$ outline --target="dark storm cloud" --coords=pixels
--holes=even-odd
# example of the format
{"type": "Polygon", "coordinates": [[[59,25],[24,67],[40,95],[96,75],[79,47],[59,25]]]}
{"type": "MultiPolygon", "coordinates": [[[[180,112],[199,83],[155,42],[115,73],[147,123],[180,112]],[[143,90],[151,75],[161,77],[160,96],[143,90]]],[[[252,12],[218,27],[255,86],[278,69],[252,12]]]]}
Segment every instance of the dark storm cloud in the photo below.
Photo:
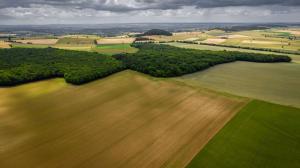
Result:
{"type": "Polygon", "coordinates": [[[253,6],[251,7],[266,5],[294,6],[300,6],[300,0],[0,0],[0,8],[17,7],[29,7],[33,5],[49,5],[57,7],[69,7],[81,9],[89,8],[91,9],[109,11],[118,12],[122,12],[138,10],[157,9],[165,10],[172,9],[179,9],[185,6],[194,6],[198,8],[212,8],[217,7],[240,6],[253,6]]]}

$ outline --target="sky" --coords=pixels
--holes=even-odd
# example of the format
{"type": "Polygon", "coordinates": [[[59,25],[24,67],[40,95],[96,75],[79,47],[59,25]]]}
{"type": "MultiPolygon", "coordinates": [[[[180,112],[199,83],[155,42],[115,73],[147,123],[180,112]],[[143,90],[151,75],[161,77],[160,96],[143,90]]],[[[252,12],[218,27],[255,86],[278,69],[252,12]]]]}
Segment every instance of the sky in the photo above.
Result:
{"type": "Polygon", "coordinates": [[[153,23],[196,22],[260,22],[264,23],[269,22],[300,22],[300,0],[0,0],[0,25],[31,24],[90,24],[113,23],[153,23]]]}

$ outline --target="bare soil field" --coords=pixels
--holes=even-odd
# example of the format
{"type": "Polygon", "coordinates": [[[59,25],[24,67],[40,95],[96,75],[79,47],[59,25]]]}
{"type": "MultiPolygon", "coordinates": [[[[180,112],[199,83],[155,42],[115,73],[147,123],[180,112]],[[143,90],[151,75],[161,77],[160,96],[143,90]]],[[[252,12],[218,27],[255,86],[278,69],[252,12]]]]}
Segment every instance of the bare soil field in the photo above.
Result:
{"type": "Polygon", "coordinates": [[[11,44],[3,41],[0,41],[0,48],[11,48],[10,45],[11,44]]]}
{"type": "Polygon", "coordinates": [[[245,38],[249,38],[249,36],[236,34],[231,34],[233,35],[229,35],[219,36],[220,38],[223,37],[230,39],[236,39],[245,38]]]}
{"type": "Polygon", "coordinates": [[[200,32],[181,32],[177,33],[173,33],[173,36],[144,36],[151,39],[152,39],[156,41],[162,41],[166,42],[182,40],[197,39],[198,41],[198,39],[202,40],[206,39],[208,35],[204,33],[200,32]]]}
{"type": "Polygon", "coordinates": [[[135,38],[103,38],[98,40],[97,39],[97,44],[130,44],[134,42],[135,40],[135,38]]]}
{"type": "Polygon", "coordinates": [[[120,167],[129,168],[136,167],[140,168],[149,167],[154,168],[163,167],[184,168],[200,150],[245,104],[249,100],[235,97],[231,97],[200,89],[189,87],[177,82],[152,78],[130,71],[123,72],[89,84],[81,86],[66,85],[62,79],[49,80],[11,88],[0,88],[1,96],[5,102],[1,102],[0,135],[1,148],[0,153],[0,166],[5,168],[16,167],[28,168],[37,167],[63,167],[84,167],[91,168],[96,167],[113,168],[120,167]]]}
{"type": "Polygon", "coordinates": [[[40,45],[38,44],[43,45],[53,45],[57,43],[58,39],[29,39],[27,40],[16,40],[17,42],[25,44],[36,44],[40,45]]]}
{"type": "Polygon", "coordinates": [[[287,45],[289,44],[284,42],[270,41],[266,41],[252,40],[246,40],[242,41],[242,43],[255,44],[270,44],[273,45],[271,44],[282,45],[287,45]]]}
{"type": "Polygon", "coordinates": [[[278,30],[278,32],[285,32],[290,33],[294,35],[300,35],[300,29],[291,30],[287,29],[289,30],[278,30]]]}
{"type": "Polygon", "coordinates": [[[218,44],[222,43],[226,41],[226,39],[216,38],[210,38],[212,39],[208,39],[202,42],[212,44],[218,44]]]}

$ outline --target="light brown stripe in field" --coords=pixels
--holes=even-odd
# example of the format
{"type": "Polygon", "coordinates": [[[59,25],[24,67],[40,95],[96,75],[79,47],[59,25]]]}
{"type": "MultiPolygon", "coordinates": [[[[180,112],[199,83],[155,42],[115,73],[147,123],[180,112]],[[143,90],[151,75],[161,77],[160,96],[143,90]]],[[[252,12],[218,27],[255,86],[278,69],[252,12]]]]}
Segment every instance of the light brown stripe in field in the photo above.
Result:
{"type": "MultiPolygon", "coordinates": [[[[113,168],[121,167],[152,167],[184,167],[219,129],[242,107],[245,101],[199,90],[165,81],[156,81],[132,72],[126,71],[102,80],[78,87],[62,85],[60,88],[34,96],[30,96],[23,90],[29,86],[21,86],[16,88],[2,89],[3,94],[12,101],[9,108],[5,109],[5,116],[0,119],[0,131],[7,127],[3,122],[12,123],[0,138],[3,149],[0,153],[0,167],[86,167],[90,168],[97,167],[113,168]]],[[[47,82],[48,87],[62,82],[57,80],[52,83],[48,81],[29,85],[43,85],[47,82]]]]}

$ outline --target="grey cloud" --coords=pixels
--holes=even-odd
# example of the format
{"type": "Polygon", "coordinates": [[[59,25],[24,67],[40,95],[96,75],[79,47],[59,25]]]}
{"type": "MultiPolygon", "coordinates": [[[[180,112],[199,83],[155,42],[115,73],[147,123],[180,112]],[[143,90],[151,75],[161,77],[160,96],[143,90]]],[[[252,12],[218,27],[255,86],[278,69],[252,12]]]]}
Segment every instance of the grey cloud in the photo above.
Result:
{"type": "Polygon", "coordinates": [[[97,10],[100,10],[116,12],[123,12],[139,10],[159,9],[162,10],[175,9],[179,9],[185,6],[194,6],[198,8],[213,8],[218,7],[241,6],[253,6],[251,7],[266,5],[292,6],[300,6],[300,0],[0,0],[0,8],[17,7],[29,7],[32,5],[49,5],[57,7],[72,8],[76,8],[80,9],[89,8],[97,10]]]}

